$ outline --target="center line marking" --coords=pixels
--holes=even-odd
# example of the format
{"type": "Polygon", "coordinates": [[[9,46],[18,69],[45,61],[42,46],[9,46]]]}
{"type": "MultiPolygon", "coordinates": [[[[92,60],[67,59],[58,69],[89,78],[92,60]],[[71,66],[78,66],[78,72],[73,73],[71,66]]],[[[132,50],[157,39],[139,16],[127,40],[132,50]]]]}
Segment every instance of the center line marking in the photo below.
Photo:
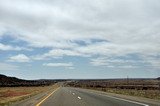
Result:
{"type": "Polygon", "coordinates": [[[80,99],[82,98],[78,96],[78,99],[80,99]]]}
{"type": "Polygon", "coordinates": [[[36,106],[39,106],[47,99],[55,92],[60,88],[58,88],[52,92],[46,97],[37,104],[36,106]]]}

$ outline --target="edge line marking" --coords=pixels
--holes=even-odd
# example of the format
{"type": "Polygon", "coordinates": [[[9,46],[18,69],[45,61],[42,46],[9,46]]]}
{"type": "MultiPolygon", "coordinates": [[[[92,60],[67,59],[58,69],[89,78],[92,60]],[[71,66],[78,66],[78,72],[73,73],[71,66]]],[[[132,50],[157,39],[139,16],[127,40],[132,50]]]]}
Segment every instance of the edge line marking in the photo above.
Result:
{"type": "Polygon", "coordinates": [[[144,106],[150,106],[147,104],[139,102],[126,99],[118,97],[112,96],[106,94],[102,94],[95,91],[92,91],[88,90],[90,93],[95,94],[95,93],[102,96],[106,96],[107,97],[112,98],[123,101],[128,102],[135,104],[141,105],[144,106]]]}

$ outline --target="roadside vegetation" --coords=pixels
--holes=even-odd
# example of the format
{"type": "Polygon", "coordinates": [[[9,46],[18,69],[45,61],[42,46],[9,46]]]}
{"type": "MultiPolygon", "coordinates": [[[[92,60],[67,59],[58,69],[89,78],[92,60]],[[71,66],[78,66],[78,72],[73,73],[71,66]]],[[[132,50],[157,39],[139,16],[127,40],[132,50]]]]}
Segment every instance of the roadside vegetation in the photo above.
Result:
{"type": "Polygon", "coordinates": [[[51,89],[53,89],[59,86],[55,84],[56,85],[45,86],[29,87],[0,87],[0,106],[7,106],[12,103],[18,101],[28,98],[35,95],[39,93],[41,93],[45,91],[47,91],[51,89]]]}
{"type": "Polygon", "coordinates": [[[82,88],[98,90],[106,92],[120,94],[134,96],[143,97],[153,99],[160,100],[160,80],[158,79],[108,79],[104,80],[83,80],[67,82],[66,85],[67,86],[78,87],[82,88]]]}
{"type": "Polygon", "coordinates": [[[88,88],[91,89],[98,90],[106,92],[120,94],[134,96],[143,97],[153,99],[160,100],[160,91],[158,90],[143,90],[129,89],[120,89],[106,88],[88,88]]]}

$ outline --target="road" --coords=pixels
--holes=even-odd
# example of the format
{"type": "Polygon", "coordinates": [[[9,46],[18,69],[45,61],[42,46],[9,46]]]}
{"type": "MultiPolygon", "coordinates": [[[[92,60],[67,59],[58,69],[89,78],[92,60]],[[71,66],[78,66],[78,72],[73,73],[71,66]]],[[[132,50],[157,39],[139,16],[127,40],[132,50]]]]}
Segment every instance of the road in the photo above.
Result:
{"type": "Polygon", "coordinates": [[[63,87],[60,88],[54,92],[51,93],[48,97],[41,101],[42,102],[36,105],[38,106],[149,106],[146,104],[142,103],[128,100],[114,97],[103,94],[89,90],[77,88],[63,87]]]}
{"type": "Polygon", "coordinates": [[[158,100],[158,102],[150,99],[144,98],[144,102],[142,98],[141,99],[136,97],[126,96],[125,97],[121,95],[119,96],[121,97],[116,96],[116,94],[113,94],[111,95],[107,93],[99,91],[85,89],[69,87],[60,87],[55,90],[54,88],[53,90],[41,93],[32,97],[16,103],[11,105],[12,106],[160,106],[160,102],[158,100]],[[134,98],[136,99],[133,99],[134,98]],[[137,101],[139,102],[136,102],[137,101]]]}

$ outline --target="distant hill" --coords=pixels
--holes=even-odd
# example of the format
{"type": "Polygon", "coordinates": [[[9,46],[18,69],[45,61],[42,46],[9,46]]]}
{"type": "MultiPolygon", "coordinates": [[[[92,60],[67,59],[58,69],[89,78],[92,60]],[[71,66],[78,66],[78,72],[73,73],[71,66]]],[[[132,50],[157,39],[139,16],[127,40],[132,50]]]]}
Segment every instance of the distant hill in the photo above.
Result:
{"type": "Polygon", "coordinates": [[[15,77],[10,77],[3,75],[0,74],[0,85],[13,84],[17,84],[21,82],[24,82],[26,80],[22,80],[15,77]]]}
{"type": "Polygon", "coordinates": [[[156,78],[159,80],[160,80],[160,77],[156,78]]]}
{"type": "Polygon", "coordinates": [[[0,87],[9,87],[24,86],[40,86],[49,85],[55,83],[55,81],[51,80],[25,80],[14,77],[11,77],[0,74],[0,87]]]}

